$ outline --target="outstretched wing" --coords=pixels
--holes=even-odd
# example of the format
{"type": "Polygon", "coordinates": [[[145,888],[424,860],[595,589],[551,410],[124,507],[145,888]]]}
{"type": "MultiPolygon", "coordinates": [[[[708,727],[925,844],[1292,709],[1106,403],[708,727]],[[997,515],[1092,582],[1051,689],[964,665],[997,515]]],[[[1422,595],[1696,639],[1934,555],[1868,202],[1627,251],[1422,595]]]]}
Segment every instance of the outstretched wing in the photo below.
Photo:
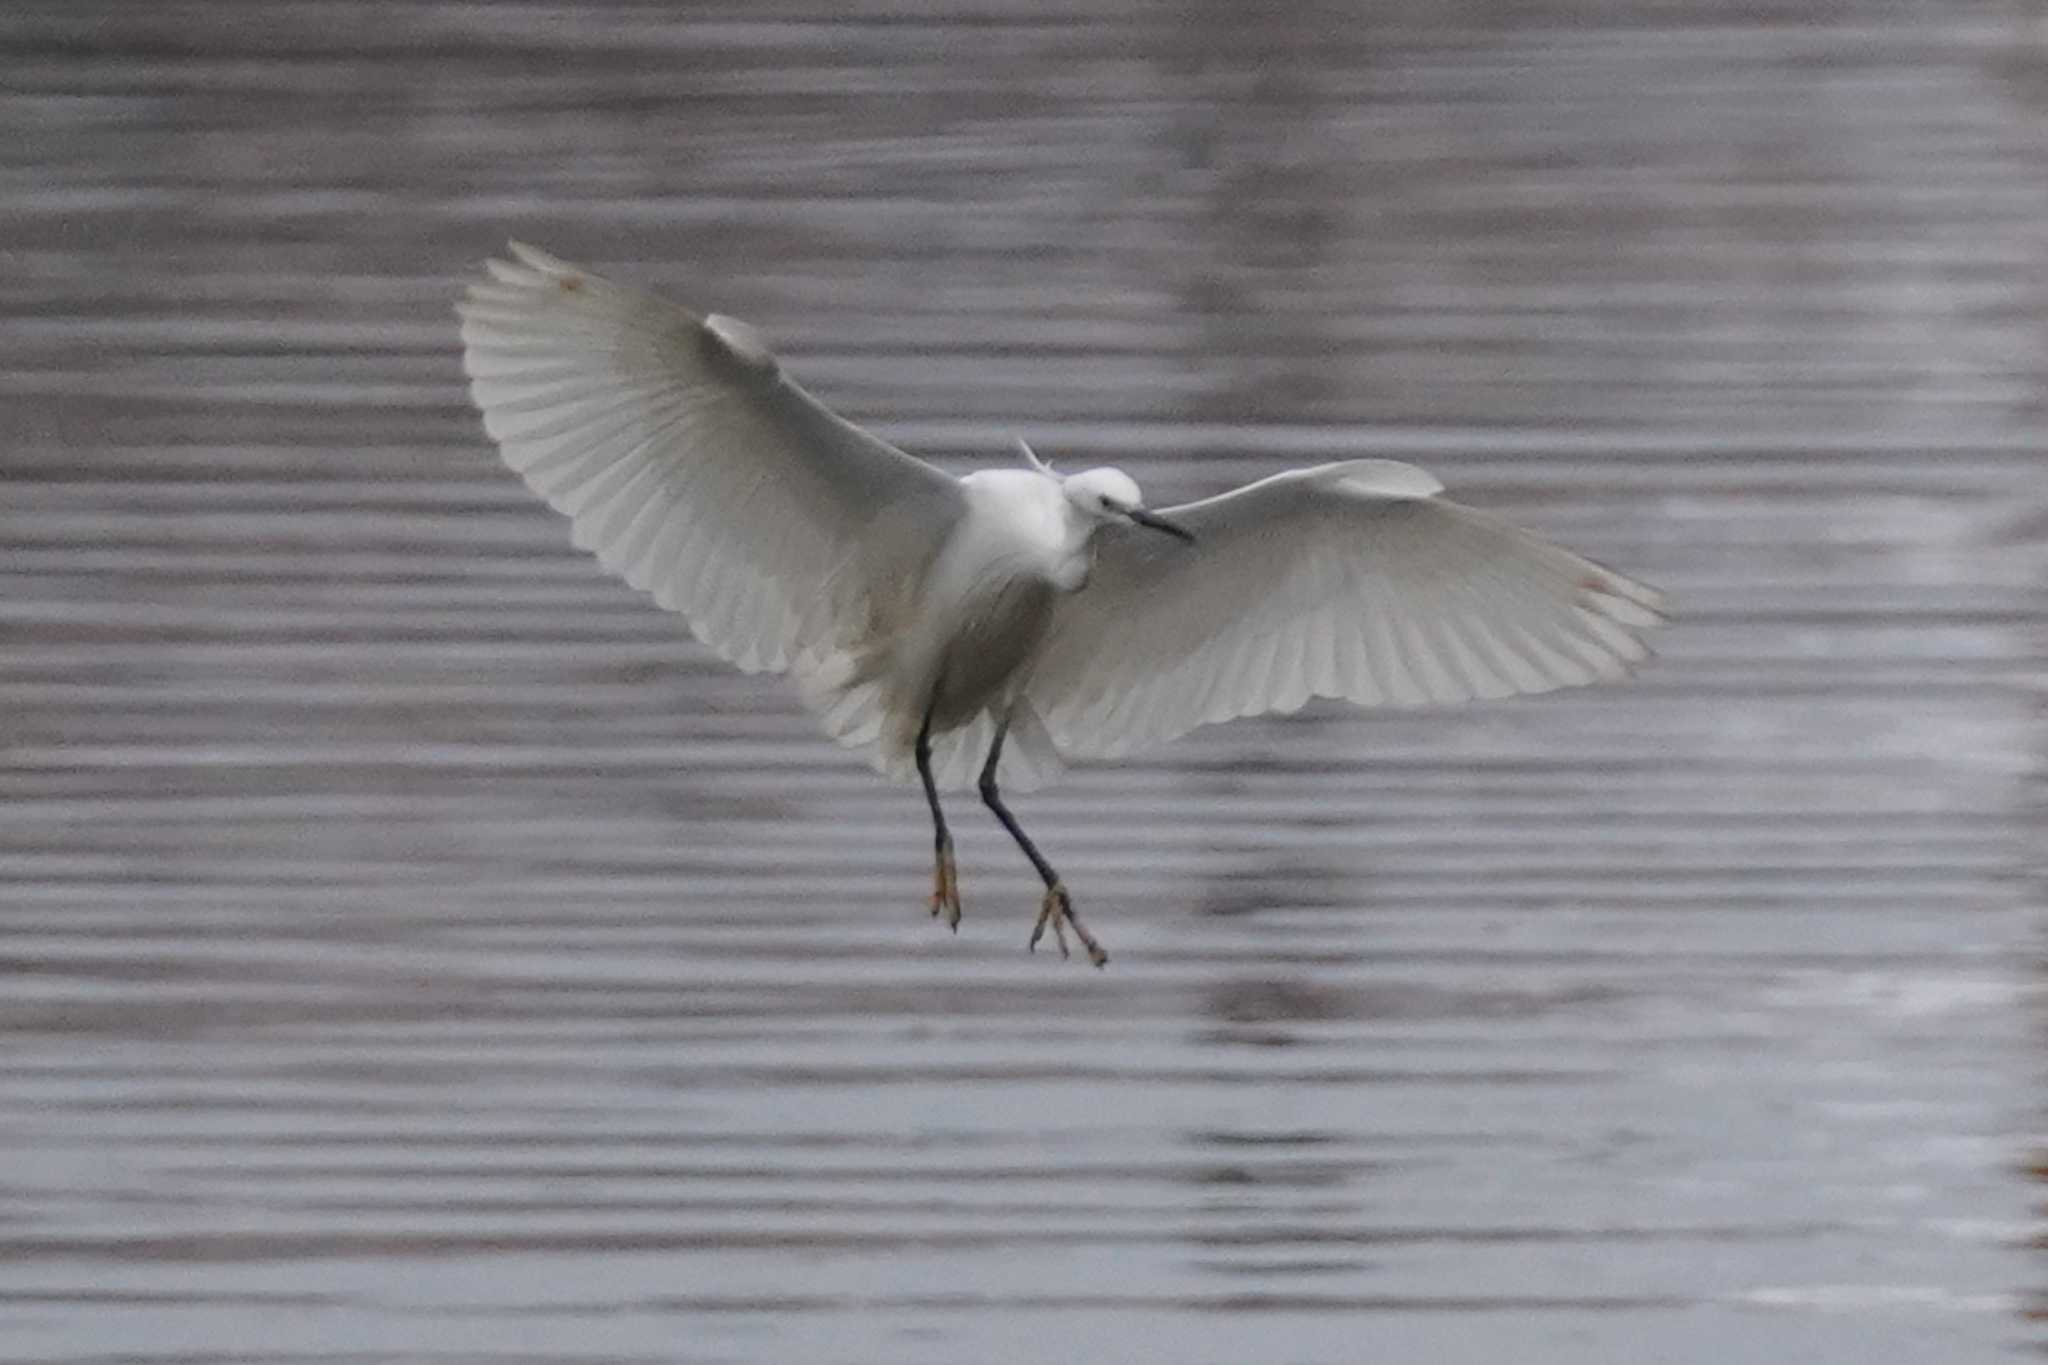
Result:
{"type": "Polygon", "coordinates": [[[1110,756],[1231,717],[1298,709],[1312,696],[1343,698],[1365,705],[1415,705],[1531,693],[1621,677],[1650,653],[1637,633],[1662,621],[1658,593],[1484,513],[1440,499],[1441,484],[1421,469],[1389,461],[1363,460],[1290,471],[1214,498],[1160,511],[1193,533],[1194,544],[1120,524],[1099,531],[1090,583],[1062,600],[1026,694],[1063,754],[1110,756]]]}
{"type": "Polygon", "coordinates": [[[683,614],[696,636],[745,670],[844,671],[844,652],[858,646],[866,595],[914,575],[958,518],[964,503],[956,480],[835,416],[788,379],[752,329],[730,317],[700,317],[515,243],[515,261],[488,261],[490,280],[473,284],[458,307],[472,396],[505,461],[551,506],[573,518],[573,541],[660,605],[683,614]]]}

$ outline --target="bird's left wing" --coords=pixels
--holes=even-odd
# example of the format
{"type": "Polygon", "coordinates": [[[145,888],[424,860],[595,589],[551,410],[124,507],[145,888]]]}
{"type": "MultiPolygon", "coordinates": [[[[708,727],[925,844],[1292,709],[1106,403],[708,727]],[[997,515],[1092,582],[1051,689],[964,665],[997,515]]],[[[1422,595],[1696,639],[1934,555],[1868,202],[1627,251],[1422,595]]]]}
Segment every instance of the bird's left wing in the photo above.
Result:
{"type": "Polygon", "coordinates": [[[1089,585],[1062,598],[1026,695],[1062,754],[1115,755],[1215,720],[1298,708],[1314,695],[1367,705],[1415,705],[1538,692],[1621,677],[1650,653],[1637,633],[1662,621],[1658,593],[1482,512],[1441,499],[1441,484],[1421,469],[1389,461],[1361,460],[1290,471],[1214,498],[1160,511],[1194,534],[1192,545],[1140,528],[1117,525],[1099,531],[1089,585]]]}
{"type": "Polygon", "coordinates": [[[530,247],[512,244],[513,261],[488,261],[491,279],[473,284],[458,307],[472,396],[506,463],[555,509],[572,517],[574,542],[663,606],[683,614],[698,637],[745,670],[830,671],[859,643],[865,597],[911,581],[965,507],[958,481],[839,418],[793,383],[752,330],[733,318],[706,317],[619,286],[530,247]]]}

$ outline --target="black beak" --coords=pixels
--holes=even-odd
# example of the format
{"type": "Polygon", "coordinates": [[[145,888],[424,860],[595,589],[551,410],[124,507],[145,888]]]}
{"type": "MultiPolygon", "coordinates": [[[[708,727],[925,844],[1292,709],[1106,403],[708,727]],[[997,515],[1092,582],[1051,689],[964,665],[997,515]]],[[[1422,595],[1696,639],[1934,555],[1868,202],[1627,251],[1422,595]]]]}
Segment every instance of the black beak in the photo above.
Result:
{"type": "Polygon", "coordinates": [[[1194,543],[1196,537],[1189,531],[1180,525],[1141,508],[1132,508],[1126,514],[1129,520],[1138,525],[1168,534],[1190,544],[1194,543]]]}

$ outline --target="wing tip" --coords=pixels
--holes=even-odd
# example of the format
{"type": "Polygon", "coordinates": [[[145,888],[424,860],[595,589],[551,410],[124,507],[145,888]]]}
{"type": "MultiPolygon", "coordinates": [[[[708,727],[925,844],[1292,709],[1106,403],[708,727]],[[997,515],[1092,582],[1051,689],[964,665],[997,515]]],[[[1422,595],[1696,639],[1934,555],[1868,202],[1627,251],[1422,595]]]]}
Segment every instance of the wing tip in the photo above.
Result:
{"type": "Polygon", "coordinates": [[[549,273],[575,269],[566,262],[541,249],[516,239],[507,239],[506,248],[519,263],[534,269],[549,273]]]}
{"type": "Polygon", "coordinates": [[[468,317],[469,311],[495,303],[517,305],[530,302],[533,295],[551,288],[564,294],[577,294],[596,279],[587,271],[524,242],[509,240],[505,246],[510,258],[486,257],[481,264],[487,279],[472,279],[456,311],[468,317]]]}
{"type": "Polygon", "coordinates": [[[1632,630],[1655,629],[1669,624],[1671,616],[1666,596],[1660,591],[1597,565],[1581,576],[1576,586],[1579,605],[1632,630]]]}

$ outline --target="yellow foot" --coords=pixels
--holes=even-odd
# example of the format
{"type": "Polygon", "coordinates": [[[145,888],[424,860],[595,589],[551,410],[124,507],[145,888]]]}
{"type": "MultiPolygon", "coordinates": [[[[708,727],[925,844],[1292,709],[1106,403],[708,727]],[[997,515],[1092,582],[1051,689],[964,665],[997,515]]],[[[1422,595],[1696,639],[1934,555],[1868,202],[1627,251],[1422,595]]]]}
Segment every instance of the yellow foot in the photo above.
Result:
{"type": "Polygon", "coordinates": [[[930,901],[930,912],[935,917],[943,917],[948,927],[956,932],[962,915],[957,873],[952,844],[949,838],[939,847],[935,861],[934,888],[930,901]]]}
{"type": "Polygon", "coordinates": [[[1074,914],[1070,898],[1063,885],[1056,881],[1047,891],[1027,946],[1033,952],[1048,926],[1052,928],[1062,958],[1070,956],[1065,931],[1071,929],[1084,948],[1091,963],[1098,968],[1104,967],[1109,959],[1107,954],[1074,914]]]}

